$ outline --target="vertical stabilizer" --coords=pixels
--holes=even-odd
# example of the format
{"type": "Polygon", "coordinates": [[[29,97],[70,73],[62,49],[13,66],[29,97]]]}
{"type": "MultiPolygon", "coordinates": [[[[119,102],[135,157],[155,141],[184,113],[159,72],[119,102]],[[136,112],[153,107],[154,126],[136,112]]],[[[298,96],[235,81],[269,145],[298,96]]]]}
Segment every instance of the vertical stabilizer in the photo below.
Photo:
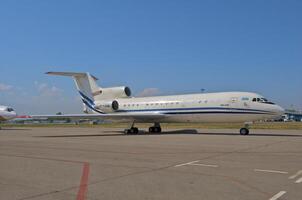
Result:
{"type": "MultiPolygon", "coordinates": [[[[45,74],[52,75],[63,76],[72,77],[74,80],[78,91],[84,104],[84,108],[88,108],[96,112],[95,107],[95,99],[100,93],[101,89],[97,84],[96,82],[98,79],[88,73],[84,73],[64,72],[48,72],[45,74]]],[[[86,109],[84,109],[84,112],[86,112],[86,109]]]]}

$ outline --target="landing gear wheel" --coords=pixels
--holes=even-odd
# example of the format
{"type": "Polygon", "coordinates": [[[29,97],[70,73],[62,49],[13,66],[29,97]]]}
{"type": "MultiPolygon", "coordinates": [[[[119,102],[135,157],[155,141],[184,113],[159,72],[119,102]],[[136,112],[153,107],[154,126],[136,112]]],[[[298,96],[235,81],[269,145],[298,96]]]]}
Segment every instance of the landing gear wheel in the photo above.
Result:
{"type": "Polygon", "coordinates": [[[125,128],[124,133],[128,135],[131,134],[138,134],[139,133],[139,129],[135,127],[130,128],[132,129],[126,129],[125,128]]]}
{"type": "Polygon", "coordinates": [[[161,133],[162,130],[161,127],[156,127],[154,126],[149,128],[149,133],[161,133]]]}
{"type": "Polygon", "coordinates": [[[162,129],[161,131],[161,127],[154,127],[155,130],[153,130],[157,133],[161,133],[162,129]]]}
{"type": "Polygon", "coordinates": [[[135,127],[133,128],[132,129],[134,134],[138,134],[139,133],[139,129],[135,127]]]}
{"type": "Polygon", "coordinates": [[[249,129],[245,128],[241,128],[240,131],[240,135],[249,135],[249,129]]]}

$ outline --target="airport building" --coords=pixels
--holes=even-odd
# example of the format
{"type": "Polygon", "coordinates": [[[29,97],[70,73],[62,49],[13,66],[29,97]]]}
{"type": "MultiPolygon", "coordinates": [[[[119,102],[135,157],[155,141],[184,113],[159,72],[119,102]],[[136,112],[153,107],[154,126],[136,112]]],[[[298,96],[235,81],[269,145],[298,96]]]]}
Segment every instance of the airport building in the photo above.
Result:
{"type": "Polygon", "coordinates": [[[285,115],[283,117],[283,121],[297,121],[302,122],[302,113],[301,111],[291,110],[286,110],[285,115]]]}

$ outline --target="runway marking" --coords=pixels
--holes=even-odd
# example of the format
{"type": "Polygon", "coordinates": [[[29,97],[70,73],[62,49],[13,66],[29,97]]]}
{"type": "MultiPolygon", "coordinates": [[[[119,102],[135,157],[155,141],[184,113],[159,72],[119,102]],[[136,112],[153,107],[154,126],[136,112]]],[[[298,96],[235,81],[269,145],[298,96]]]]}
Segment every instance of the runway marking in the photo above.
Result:
{"type": "Polygon", "coordinates": [[[186,163],[180,164],[173,167],[179,167],[193,164],[201,161],[199,160],[195,161],[194,161],[186,163]]]}
{"type": "Polygon", "coordinates": [[[300,175],[302,175],[302,170],[299,171],[295,174],[294,175],[289,177],[289,179],[294,179],[298,177],[300,175]]]}
{"type": "Polygon", "coordinates": [[[302,183],[302,177],[298,179],[295,183],[302,183]]]}
{"type": "Polygon", "coordinates": [[[287,193],[286,191],[281,191],[275,195],[271,198],[268,200],[276,200],[283,196],[283,195],[287,193]]]}
{"type": "Polygon", "coordinates": [[[288,172],[283,171],[269,170],[255,169],[253,170],[256,172],[261,172],[274,173],[284,174],[288,174],[288,172]]]}
{"type": "Polygon", "coordinates": [[[90,168],[89,167],[89,163],[84,163],[82,173],[82,175],[79,188],[77,196],[77,200],[85,200],[86,198],[87,191],[88,189],[88,181],[90,168]]]}
{"type": "Polygon", "coordinates": [[[203,164],[197,163],[201,161],[199,160],[195,161],[194,161],[186,163],[180,164],[173,167],[179,167],[186,166],[190,165],[188,166],[198,166],[207,167],[211,167],[215,168],[219,166],[217,165],[216,165],[203,164]]]}
{"type": "Polygon", "coordinates": [[[218,165],[214,165],[200,164],[191,164],[189,165],[196,166],[200,166],[207,167],[211,167],[215,168],[219,166],[218,165]]]}

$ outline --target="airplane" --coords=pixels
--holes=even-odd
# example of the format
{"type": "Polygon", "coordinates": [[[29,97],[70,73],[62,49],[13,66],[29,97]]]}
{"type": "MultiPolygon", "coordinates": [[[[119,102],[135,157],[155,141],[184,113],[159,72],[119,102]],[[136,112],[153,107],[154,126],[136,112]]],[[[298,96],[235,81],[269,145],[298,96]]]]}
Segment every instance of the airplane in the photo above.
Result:
{"type": "MultiPolygon", "coordinates": [[[[17,115],[13,108],[5,106],[0,106],[0,122],[7,121],[13,119],[17,117],[17,115]]],[[[1,130],[1,126],[0,128],[1,130]]]]}
{"type": "Polygon", "coordinates": [[[132,125],[127,129],[124,130],[125,134],[138,134],[140,130],[134,125],[137,123],[150,123],[155,124],[149,128],[149,133],[160,133],[162,130],[160,123],[175,123],[182,122],[186,123],[201,122],[211,123],[212,122],[223,122],[227,123],[240,122],[244,125],[239,132],[242,135],[248,135],[251,122],[268,119],[272,119],[282,115],[284,113],[284,109],[260,95],[255,93],[247,92],[229,92],[209,93],[191,94],[147,97],[132,97],[130,88],[126,86],[103,88],[98,86],[97,82],[97,78],[89,73],[61,72],[47,72],[46,74],[50,75],[65,76],[73,78],[82,101],[84,114],[56,115],[41,115],[31,116],[34,118],[55,118],[88,119],[95,120],[100,119],[114,121],[121,121],[128,122],[132,125]]]}

